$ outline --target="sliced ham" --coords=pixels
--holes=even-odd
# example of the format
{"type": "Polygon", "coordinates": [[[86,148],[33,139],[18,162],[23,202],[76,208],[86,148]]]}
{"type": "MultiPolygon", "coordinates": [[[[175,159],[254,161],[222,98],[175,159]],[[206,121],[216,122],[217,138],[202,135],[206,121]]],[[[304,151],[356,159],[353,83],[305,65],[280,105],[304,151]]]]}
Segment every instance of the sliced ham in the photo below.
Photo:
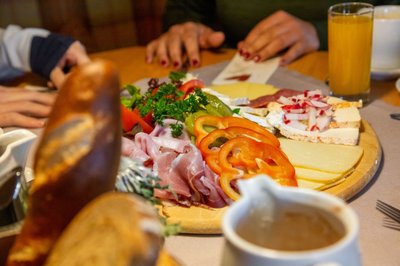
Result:
{"type": "MultiPolygon", "coordinates": [[[[178,154],[174,152],[166,152],[159,155],[154,161],[154,165],[153,170],[159,177],[161,179],[160,184],[162,186],[170,186],[171,190],[177,194],[184,197],[189,198],[191,197],[191,193],[187,181],[180,175],[176,173],[176,169],[172,168],[173,161],[177,158],[178,154]]],[[[174,199],[173,194],[171,199],[174,199]]]]}
{"type": "Polygon", "coordinates": [[[150,156],[148,156],[146,152],[145,152],[139,147],[135,144],[135,142],[127,138],[123,137],[122,138],[122,155],[128,157],[137,159],[144,163],[151,159],[150,156]]]}
{"type": "Polygon", "coordinates": [[[164,123],[164,126],[157,125],[153,132],[149,134],[143,133],[136,134],[134,141],[127,139],[123,140],[123,150],[126,155],[135,158],[139,156],[152,161],[150,165],[155,174],[159,176],[161,186],[169,186],[170,190],[155,189],[155,196],[161,199],[174,201],[186,206],[195,205],[206,205],[212,207],[218,208],[228,205],[230,201],[221,188],[218,183],[218,176],[208,168],[203,159],[200,150],[195,146],[191,144],[188,136],[184,135],[180,138],[173,138],[168,125],[171,123],[176,123],[176,120],[169,120],[164,123]]]}

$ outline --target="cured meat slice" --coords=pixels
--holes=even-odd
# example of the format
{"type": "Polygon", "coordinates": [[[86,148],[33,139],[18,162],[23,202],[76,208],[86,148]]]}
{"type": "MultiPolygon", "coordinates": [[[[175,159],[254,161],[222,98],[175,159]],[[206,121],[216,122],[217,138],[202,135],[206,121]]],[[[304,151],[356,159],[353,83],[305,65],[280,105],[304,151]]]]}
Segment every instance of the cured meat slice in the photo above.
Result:
{"type": "Polygon", "coordinates": [[[255,99],[250,100],[250,102],[249,106],[255,108],[265,107],[269,104],[268,103],[277,101],[281,96],[288,97],[290,97],[298,95],[303,93],[303,92],[290,89],[281,89],[276,92],[276,93],[271,95],[267,95],[261,96],[255,99]]]}

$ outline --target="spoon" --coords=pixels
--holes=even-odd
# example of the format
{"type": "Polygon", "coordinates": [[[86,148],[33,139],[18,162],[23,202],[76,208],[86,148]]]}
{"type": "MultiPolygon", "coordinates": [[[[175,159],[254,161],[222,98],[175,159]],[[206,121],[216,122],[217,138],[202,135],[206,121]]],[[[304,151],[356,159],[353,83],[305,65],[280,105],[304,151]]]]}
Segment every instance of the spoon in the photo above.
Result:
{"type": "Polygon", "coordinates": [[[398,80],[397,78],[396,85],[395,83],[396,88],[400,94],[400,77],[398,80]]]}
{"type": "Polygon", "coordinates": [[[0,210],[4,209],[18,196],[19,192],[21,186],[20,181],[22,174],[22,168],[20,167],[16,167],[0,178],[0,210]]]}

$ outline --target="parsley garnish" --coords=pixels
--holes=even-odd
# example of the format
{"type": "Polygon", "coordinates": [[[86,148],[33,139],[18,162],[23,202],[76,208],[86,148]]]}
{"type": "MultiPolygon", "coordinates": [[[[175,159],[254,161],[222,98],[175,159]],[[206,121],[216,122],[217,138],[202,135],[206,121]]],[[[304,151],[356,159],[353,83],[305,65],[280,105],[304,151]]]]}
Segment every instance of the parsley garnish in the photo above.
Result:
{"type": "Polygon", "coordinates": [[[184,78],[186,77],[186,73],[182,72],[177,72],[171,71],[169,75],[169,79],[173,82],[179,82],[184,78]]]}
{"type": "Polygon", "coordinates": [[[239,114],[240,112],[240,108],[236,108],[231,111],[235,114],[239,114]]]}
{"type": "MultiPolygon", "coordinates": [[[[208,104],[207,98],[200,89],[196,89],[194,93],[189,95],[186,99],[180,99],[183,95],[182,91],[178,90],[176,86],[172,84],[162,84],[158,89],[156,93],[147,92],[138,106],[140,114],[143,117],[147,115],[151,110],[153,113],[153,121],[163,126],[163,120],[167,118],[172,118],[177,120],[183,122],[188,114],[196,112],[201,109],[204,109],[204,106],[208,104]]],[[[175,124],[170,124],[174,138],[182,135],[183,125],[179,123],[175,124]]]]}

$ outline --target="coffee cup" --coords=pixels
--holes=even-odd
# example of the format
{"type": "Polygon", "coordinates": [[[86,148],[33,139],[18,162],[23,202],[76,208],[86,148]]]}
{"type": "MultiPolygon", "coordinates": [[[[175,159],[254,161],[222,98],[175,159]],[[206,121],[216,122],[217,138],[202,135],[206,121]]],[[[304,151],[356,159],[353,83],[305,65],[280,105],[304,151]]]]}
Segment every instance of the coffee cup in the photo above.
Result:
{"type": "Polygon", "coordinates": [[[372,69],[379,70],[387,70],[400,69],[400,5],[386,5],[384,6],[376,6],[374,9],[373,40],[372,57],[371,63],[372,69]]]}
{"type": "Polygon", "coordinates": [[[359,226],[356,214],[343,200],[329,194],[308,189],[283,187],[275,183],[269,176],[260,175],[254,178],[239,182],[239,187],[242,197],[228,209],[223,219],[223,231],[225,239],[225,243],[221,265],[237,266],[242,265],[298,266],[333,266],[361,266],[361,259],[358,244],[358,236],[359,226]]]}

